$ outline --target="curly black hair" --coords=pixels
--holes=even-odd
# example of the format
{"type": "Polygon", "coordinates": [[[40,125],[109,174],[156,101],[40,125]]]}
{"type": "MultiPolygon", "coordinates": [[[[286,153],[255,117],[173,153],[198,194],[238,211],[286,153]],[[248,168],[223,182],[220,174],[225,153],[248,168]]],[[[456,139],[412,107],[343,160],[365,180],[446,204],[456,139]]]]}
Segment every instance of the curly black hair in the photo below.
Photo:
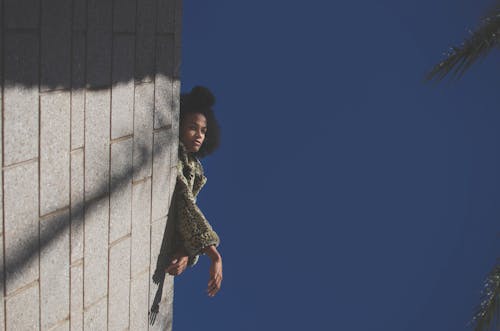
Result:
{"type": "Polygon", "coordinates": [[[212,108],[215,103],[215,97],[208,88],[201,86],[194,86],[190,92],[181,94],[180,99],[180,128],[182,128],[182,124],[186,114],[193,113],[201,113],[207,118],[207,130],[204,141],[198,152],[194,153],[195,157],[202,158],[214,152],[218,148],[220,141],[220,128],[212,108]]]}

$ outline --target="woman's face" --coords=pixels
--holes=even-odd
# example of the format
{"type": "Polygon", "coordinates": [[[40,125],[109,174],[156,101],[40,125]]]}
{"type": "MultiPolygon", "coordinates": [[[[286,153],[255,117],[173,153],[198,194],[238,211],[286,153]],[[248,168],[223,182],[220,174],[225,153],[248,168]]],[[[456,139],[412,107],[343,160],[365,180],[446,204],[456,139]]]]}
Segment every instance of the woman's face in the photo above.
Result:
{"type": "Polygon", "coordinates": [[[204,142],[207,130],[207,122],[206,118],[203,114],[199,113],[189,113],[185,115],[181,124],[180,139],[186,148],[187,152],[193,153],[198,152],[203,143],[204,142]]]}

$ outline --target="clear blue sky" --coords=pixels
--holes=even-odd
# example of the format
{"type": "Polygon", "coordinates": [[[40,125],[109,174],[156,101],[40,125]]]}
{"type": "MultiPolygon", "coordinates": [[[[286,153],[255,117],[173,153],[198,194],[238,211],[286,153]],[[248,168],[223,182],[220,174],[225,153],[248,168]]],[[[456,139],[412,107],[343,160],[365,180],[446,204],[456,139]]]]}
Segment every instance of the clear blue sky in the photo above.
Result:
{"type": "Polygon", "coordinates": [[[498,50],[476,65],[459,81],[424,83],[424,76],[450,46],[460,43],[493,0],[268,1],[184,0],[182,60],[182,87],[184,92],[199,84],[209,86],[217,96],[216,112],[223,130],[221,149],[203,161],[208,180],[198,199],[200,206],[221,237],[224,266],[224,286],[216,298],[208,298],[204,292],[208,278],[208,261],[203,258],[200,264],[175,280],[174,331],[336,330],[343,331],[447,331],[464,330],[478,301],[484,279],[500,254],[500,66],[498,50]]]}

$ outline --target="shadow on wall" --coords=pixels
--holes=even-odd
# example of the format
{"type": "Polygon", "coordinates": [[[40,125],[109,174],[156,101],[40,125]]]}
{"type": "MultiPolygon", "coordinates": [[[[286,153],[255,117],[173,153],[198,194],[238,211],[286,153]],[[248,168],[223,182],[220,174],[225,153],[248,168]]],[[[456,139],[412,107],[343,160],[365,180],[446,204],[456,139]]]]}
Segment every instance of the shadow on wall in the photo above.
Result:
{"type": "MultiPolygon", "coordinates": [[[[131,182],[135,175],[141,172],[151,159],[149,153],[149,149],[144,146],[138,146],[139,156],[137,157],[138,163],[134,166],[130,166],[121,173],[114,177],[111,185],[108,185],[108,180],[102,181],[94,197],[88,199],[84,202],[79,203],[71,208],[71,225],[67,213],[61,214],[50,219],[50,223],[46,228],[51,229],[40,234],[40,237],[24,238],[22,241],[28,244],[15,251],[10,251],[6,257],[6,274],[2,270],[0,274],[5,276],[8,284],[10,278],[15,278],[18,273],[22,271],[25,266],[30,263],[33,259],[38,257],[38,252],[44,250],[53,240],[57,240],[65,231],[69,226],[74,227],[82,227],[85,213],[92,213],[96,209],[102,207],[102,202],[107,200],[113,192],[118,192],[131,182]]],[[[158,145],[153,148],[153,158],[160,157],[162,154],[171,153],[169,145],[158,145]]],[[[172,225],[167,224],[162,242],[173,235],[172,225]]]]}
{"type": "Polygon", "coordinates": [[[63,0],[47,1],[40,5],[40,0],[0,0],[1,35],[3,61],[3,81],[6,86],[40,87],[40,92],[55,90],[96,89],[107,89],[113,85],[134,82],[152,82],[159,76],[172,82],[172,78],[178,78],[180,71],[180,30],[181,0],[85,0],[63,0]]]}
{"type": "MultiPolygon", "coordinates": [[[[134,107],[135,87],[144,84],[154,84],[154,102],[146,106],[154,115],[150,130],[165,128],[176,129],[176,118],[172,118],[173,110],[178,109],[175,96],[181,91],[179,86],[180,42],[174,31],[180,31],[180,0],[123,0],[118,7],[116,0],[61,0],[41,2],[37,0],[0,0],[0,64],[0,78],[4,108],[2,112],[38,112],[39,95],[53,91],[64,90],[72,92],[95,90],[110,90],[117,101],[120,97],[128,107],[134,107]],[[8,106],[17,103],[16,99],[7,100],[9,90],[16,90],[15,96],[21,100],[27,96],[36,101],[36,107],[20,102],[21,106],[9,110],[8,106]]],[[[108,178],[103,178],[95,195],[84,202],[71,207],[71,226],[80,226],[75,221],[83,223],[85,213],[90,213],[112,194],[128,184],[143,168],[151,166],[151,157],[155,158],[170,152],[172,144],[147,146],[139,143],[134,139],[134,164],[108,182],[108,178]]],[[[39,237],[22,239],[27,244],[15,251],[6,252],[5,269],[1,272],[7,282],[21,272],[24,267],[55,239],[59,238],[70,225],[67,213],[50,219],[49,231],[41,232],[39,237]]],[[[14,122],[3,121],[3,127],[14,126],[14,122]]],[[[111,103],[112,117],[116,114],[111,103]]]]}

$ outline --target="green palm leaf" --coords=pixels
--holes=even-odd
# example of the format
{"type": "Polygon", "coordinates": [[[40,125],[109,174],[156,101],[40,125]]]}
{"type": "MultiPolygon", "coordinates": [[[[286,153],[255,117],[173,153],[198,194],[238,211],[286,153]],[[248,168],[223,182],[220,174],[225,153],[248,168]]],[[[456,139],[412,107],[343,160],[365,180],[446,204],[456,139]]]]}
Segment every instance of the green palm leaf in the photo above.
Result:
{"type": "Polygon", "coordinates": [[[500,1],[488,13],[487,17],[483,19],[478,29],[471,33],[470,37],[465,40],[461,45],[452,47],[446,55],[446,58],[438,64],[427,74],[426,79],[429,80],[436,79],[440,80],[450,73],[457,78],[460,78],[473,63],[480,58],[485,56],[495,47],[500,46],[500,1]]]}
{"type": "Polygon", "coordinates": [[[484,285],[481,302],[475,313],[472,321],[475,325],[474,331],[500,330],[500,264],[494,267],[487,278],[484,285]]]}

